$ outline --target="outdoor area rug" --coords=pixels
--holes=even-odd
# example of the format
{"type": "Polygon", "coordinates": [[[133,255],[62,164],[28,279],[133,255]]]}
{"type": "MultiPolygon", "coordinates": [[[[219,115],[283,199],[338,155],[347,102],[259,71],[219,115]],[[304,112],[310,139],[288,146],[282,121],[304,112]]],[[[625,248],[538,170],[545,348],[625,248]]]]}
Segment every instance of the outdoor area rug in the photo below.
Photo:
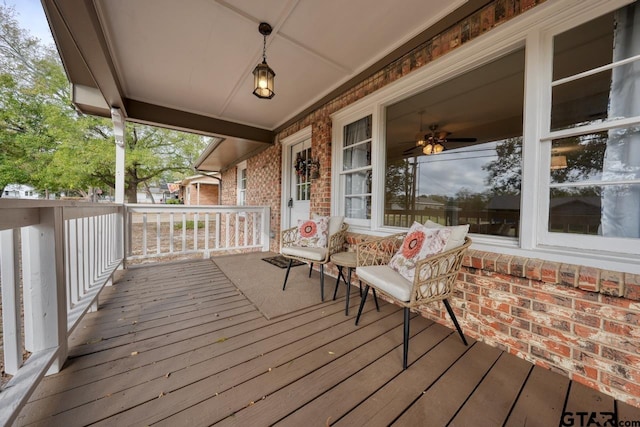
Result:
{"type": "MultiPolygon", "coordinates": [[[[288,259],[281,255],[279,255],[272,257],[262,258],[262,260],[280,268],[287,268],[289,261],[288,259]]],[[[297,266],[304,265],[305,263],[297,260],[293,260],[292,265],[292,267],[297,266]]]]}
{"type": "MultiPolygon", "coordinates": [[[[211,259],[231,281],[258,309],[268,320],[321,303],[319,272],[314,270],[309,278],[309,268],[291,268],[287,286],[283,292],[282,287],[286,269],[274,268],[264,262],[258,262],[267,257],[274,257],[278,254],[271,252],[254,252],[245,254],[215,256],[211,259]]],[[[325,275],[325,302],[331,300],[335,286],[335,278],[325,275]]],[[[341,283],[338,292],[338,298],[344,297],[346,287],[341,283]]],[[[357,287],[354,286],[352,295],[357,295],[357,287]]]]}

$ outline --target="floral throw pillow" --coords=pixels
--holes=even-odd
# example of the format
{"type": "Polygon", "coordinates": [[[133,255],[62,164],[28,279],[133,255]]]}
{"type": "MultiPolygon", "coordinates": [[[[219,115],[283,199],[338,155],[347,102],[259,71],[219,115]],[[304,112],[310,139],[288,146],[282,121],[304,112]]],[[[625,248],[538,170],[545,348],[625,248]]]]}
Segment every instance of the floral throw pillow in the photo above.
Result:
{"type": "Polygon", "coordinates": [[[443,251],[451,234],[451,230],[444,228],[428,228],[417,222],[414,222],[403,241],[402,245],[389,262],[389,266],[408,280],[413,282],[415,274],[415,269],[417,262],[428,257],[439,253],[443,251]]]}
{"type": "Polygon", "coordinates": [[[318,217],[318,218],[307,220],[298,220],[298,225],[296,245],[298,246],[311,247],[327,247],[328,231],[329,217],[318,217]]]}

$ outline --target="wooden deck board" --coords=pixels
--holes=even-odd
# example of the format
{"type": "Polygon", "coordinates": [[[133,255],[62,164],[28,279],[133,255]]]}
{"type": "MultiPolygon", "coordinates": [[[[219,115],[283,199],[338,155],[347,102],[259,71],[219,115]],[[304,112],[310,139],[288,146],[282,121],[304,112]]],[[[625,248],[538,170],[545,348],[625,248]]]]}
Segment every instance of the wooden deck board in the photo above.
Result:
{"type": "Polygon", "coordinates": [[[560,424],[563,409],[570,381],[568,378],[562,376],[540,367],[534,367],[531,372],[509,417],[505,425],[509,427],[519,427],[523,426],[540,427],[556,426],[560,424]]]}
{"type": "MultiPolygon", "coordinates": [[[[294,380],[288,379],[288,385],[236,413],[219,424],[223,425],[232,425],[238,423],[242,425],[255,425],[263,422],[269,424],[274,423],[291,413],[291,408],[301,407],[336,386],[342,378],[348,378],[356,374],[365,367],[372,364],[389,354],[395,360],[401,360],[402,326],[401,324],[379,336],[363,344],[353,342],[347,338],[345,344],[350,345],[342,355],[339,351],[341,342],[336,342],[318,349],[308,356],[295,361],[295,363],[309,363],[312,368],[323,365],[309,373],[294,380]],[[280,402],[287,402],[281,406],[280,402]]],[[[416,332],[423,330],[427,325],[422,322],[416,332]]],[[[389,315],[389,321],[393,321],[389,315]]]]}
{"type": "MultiPolygon", "coordinates": [[[[469,349],[462,343],[457,335],[453,335],[450,330],[448,336],[426,354],[391,381],[367,398],[363,396],[364,400],[344,417],[338,420],[337,425],[342,426],[387,426],[404,411],[420,396],[423,391],[439,378],[444,371],[448,368],[463,354],[469,349]],[[420,376],[420,381],[416,381],[416,375],[420,376]]],[[[440,324],[434,326],[445,329],[440,324]]]]}
{"type": "MultiPolygon", "coordinates": [[[[279,421],[277,425],[297,427],[304,424],[309,420],[320,420],[324,419],[330,422],[336,422],[353,408],[361,403],[370,395],[374,393],[402,372],[400,363],[402,355],[400,351],[391,351],[370,364],[362,367],[360,371],[344,379],[340,378],[341,382],[285,418],[279,421]]],[[[411,364],[446,338],[452,332],[444,328],[438,327],[422,318],[413,322],[423,320],[426,327],[411,339],[409,350],[408,363],[411,364]]]]}
{"type": "Polygon", "coordinates": [[[446,425],[454,416],[458,410],[500,356],[500,350],[488,346],[475,344],[442,375],[431,387],[421,394],[415,402],[395,421],[393,425],[406,426],[414,426],[423,424],[428,421],[434,425],[446,425]]]}
{"type": "Polygon", "coordinates": [[[510,357],[504,352],[495,364],[451,422],[450,426],[467,426],[472,425],[478,427],[484,426],[490,427],[503,425],[507,418],[532,367],[530,363],[518,358],[510,357]]]}
{"type": "MultiPolygon", "coordinates": [[[[407,425],[479,425],[546,426],[559,424],[563,411],[617,411],[618,420],[638,421],[640,410],[610,398],[556,374],[471,339],[466,348],[455,331],[422,318],[412,318],[409,369],[402,371],[402,309],[383,302],[378,314],[371,303],[357,328],[353,323],[359,298],[352,298],[350,316],[344,316],[344,296],[269,320],[208,260],[198,260],[180,264],[138,267],[126,271],[116,285],[106,288],[100,297],[100,311],[88,314],[70,338],[70,359],[62,371],[43,380],[16,421],[16,425],[191,425],[319,425],[332,424],[348,426],[407,425]]],[[[317,280],[310,279],[310,292],[317,293],[317,280]]]]}

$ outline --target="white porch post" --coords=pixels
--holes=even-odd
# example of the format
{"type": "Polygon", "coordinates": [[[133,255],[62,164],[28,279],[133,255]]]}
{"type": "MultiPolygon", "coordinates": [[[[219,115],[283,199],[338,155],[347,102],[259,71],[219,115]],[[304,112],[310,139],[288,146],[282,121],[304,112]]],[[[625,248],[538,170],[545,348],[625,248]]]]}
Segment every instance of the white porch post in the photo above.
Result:
{"type": "Polygon", "coordinates": [[[114,126],[114,134],[116,146],[116,161],[115,184],[115,203],[124,203],[125,197],[125,124],[119,108],[111,108],[112,121],[114,126]]]}
{"type": "Polygon", "coordinates": [[[22,228],[23,292],[25,304],[31,308],[25,310],[25,325],[26,349],[35,353],[56,347],[58,348],[57,354],[50,368],[49,373],[59,372],[67,357],[67,309],[66,304],[65,271],[63,239],[63,223],[62,208],[54,207],[40,210],[40,224],[22,228]]]}

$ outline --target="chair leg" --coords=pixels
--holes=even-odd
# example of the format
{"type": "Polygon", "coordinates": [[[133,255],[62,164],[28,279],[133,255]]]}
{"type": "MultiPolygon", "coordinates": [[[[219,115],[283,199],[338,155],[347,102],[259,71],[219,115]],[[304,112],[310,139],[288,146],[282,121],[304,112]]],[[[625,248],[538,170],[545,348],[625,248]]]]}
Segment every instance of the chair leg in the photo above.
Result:
{"type": "Polygon", "coordinates": [[[321,301],[324,302],[324,264],[321,264],[320,267],[320,278],[321,296],[321,301]]]}
{"type": "Polygon", "coordinates": [[[289,274],[291,266],[292,266],[293,259],[290,258],[289,261],[287,268],[287,270],[285,276],[282,290],[284,291],[285,289],[289,274]]]}
{"type": "Polygon", "coordinates": [[[313,268],[313,263],[310,263],[309,276],[310,278],[311,276],[311,275],[313,268]]]}
{"type": "Polygon", "coordinates": [[[403,345],[403,370],[407,370],[408,353],[409,333],[410,311],[409,307],[404,307],[404,322],[403,345]]]}
{"type": "Polygon", "coordinates": [[[364,294],[361,300],[355,323],[356,327],[358,325],[359,321],[368,293],[369,289],[369,285],[366,285],[364,290],[364,294]]]}
{"type": "Polygon", "coordinates": [[[376,292],[375,287],[373,290],[373,294],[376,307],[376,309],[378,312],[380,311],[378,301],[376,292]]]}
{"type": "Polygon", "coordinates": [[[347,315],[348,317],[349,305],[350,294],[351,282],[351,278],[352,268],[348,266],[348,279],[345,283],[347,288],[346,293],[346,300],[345,315],[347,315]]]}
{"type": "Polygon", "coordinates": [[[338,275],[335,287],[333,296],[333,300],[335,300],[337,295],[337,292],[340,281],[340,279],[342,275],[342,268],[341,266],[337,266],[338,270],[338,275]]]}
{"type": "Polygon", "coordinates": [[[443,302],[456,328],[465,346],[468,346],[468,344],[463,333],[455,315],[447,299],[444,299],[443,302]]]}

